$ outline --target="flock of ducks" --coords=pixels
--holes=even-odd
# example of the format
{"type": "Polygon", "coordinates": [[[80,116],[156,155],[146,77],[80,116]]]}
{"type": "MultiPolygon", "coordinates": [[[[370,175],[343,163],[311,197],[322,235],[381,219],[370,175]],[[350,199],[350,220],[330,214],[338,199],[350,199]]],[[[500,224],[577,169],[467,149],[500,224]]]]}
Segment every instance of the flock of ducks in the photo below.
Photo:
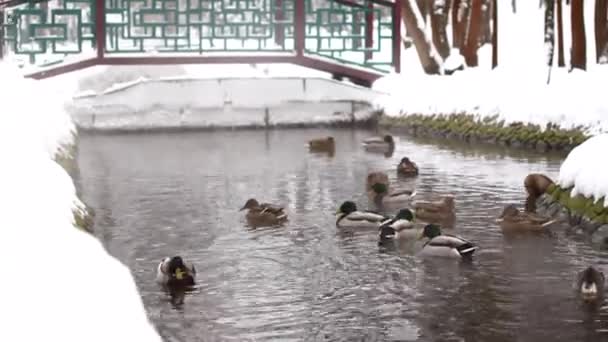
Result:
{"type": "MultiPolygon", "coordinates": [[[[447,194],[435,201],[412,201],[417,194],[415,190],[395,188],[395,184],[390,184],[388,175],[384,172],[375,171],[368,174],[365,187],[369,201],[380,209],[398,207],[397,213],[393,216],[370,210],[359,210],[355,202],[349,200],[342,203],[336,212],[337,218],[335,224],[337,228],[363,229],[370,228],[378,231],[378,245],[383,246],[395,242],[426,240],[417,254],[424,256],[470,259],[479,247],[474,243],[459,236],[443,233],[441,227],[452,228],[456,219],[454,195],[447,194]]],[[[523,211],[513,204],[507,205],[496,220],[503,233],[537,233],[544,232],[557,221],[540,215],[536,213],[536,203],[553,181],[543,174],[531,174],[526,177],[524,184],[528,197],[523,211]]],[[[179,255],[162,259],[157,268],[157,282],[170,288],[181,287],[191,287],[195,285],[196,270],[193,265],[187,266],[179,255]]],[[[247,210],[245,217],[250,226],[255,227],[281,225],[289,220],[283,206],[266,203],[261,203],[250,197],[239,211],[247,210]]],[[[592,266],[578,273],[575,282],[576,288],[584,300],[593,300],[603,297],[604,274],[592,266]]],[[[395,143],[391,134],[367,139],[363,141],[363,147],[366,151],[386,154],[394,152],[395,143]]],[[[308,146],[311,152],[335,153],[335,140],[332,136],[309,141],[308,146]]],[[[419,166],[408,158],[404,156],[396,167],[397,174],[402,177],[416,177],[419,173],[419,166]]]]}

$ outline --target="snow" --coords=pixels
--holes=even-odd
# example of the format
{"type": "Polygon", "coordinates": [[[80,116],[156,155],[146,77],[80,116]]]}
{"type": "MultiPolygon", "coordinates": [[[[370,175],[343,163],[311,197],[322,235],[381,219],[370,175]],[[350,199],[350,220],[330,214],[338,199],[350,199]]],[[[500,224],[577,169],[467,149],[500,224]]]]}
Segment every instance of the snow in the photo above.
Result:
{"type": "Polygon", "coordinates": [[[6,276],[0,284],[1,321],[0,340],[5,341],[161,341],[160,337],[148,320],[141,298],[129,269],[107,253],[100,242],[91,235],[75,228],[72,211],[82,205],[77,196],[72,180],[65,170],[52,159],[64,145],[73,143],[73,125],[61,105],[66,95],[38,82],[23,79],[18,71],[5,64],[0,64],[0,72],[2,76],[3,114],[0,129],[0,151],[3,160],[0,180],[3,228],[0,240],[0,256],[5,262],[3,272],[6,276]]]}
{"type": "Polygon", "coordinates": [[[605,152],[608,148],[608,134],[600,134],[589,139],[572,150],[561,166],[557,183],[560,187],[565,189],[574,186],[571,192],[572,197],[580,194],[587,198],[593,198],[597,200],[604,198],[604,207],[608,207],[608,182],[606,176],[608,172],[608,161],[604,158],[605,152]]]}
{"type": "MultiPolygon", "coordinates": [[[[546,61],[546,48],[544,44],[544,11],[536,1],[518,1],[517,13],[513,14],[510,1],[498,1],[499,21],[499,67],[491,70],[491,45],[487,44],[481,47],[478,52],[480,64],[477,68],[467,68],[450,76],[437,76],[422,74],[414,47],[408,49],[403,53],[401,74],[392,73],[376,81],[372,89],[391,94],[376,98],[375,106],[390,116],[396,116],[412,114],[429,115],[463,113],[473,114],[481,118],[496,116],[506,122],[520,122],[537,124],[544,128],[547,123],[554,123],[565,129],[583,126],[587,134],[593,135],[608,131],[608,104],[605,100],[604,83],[608,76],[608,66],[595,64],[594,56],[588,48],[588,72],[577,70],[568,73],[567,68],[548,68],[546,61]],[[546,84],[550,73],[550,83],[546,84]]],[[[564,43],[567,61],[570,42],[569,6],[564,5],[564,43]]],[[[585,14],[592,22],[586,22],[587,43],[594,41],[593,16],[586,13],[595,5],[590,1],[585,3],[585,14]]],[[[458,63],[458,50],[453,50],[443,66],[448,70],[458,63]]],[[[557,62],[557,46],[554,56],[554,66],[557,62]]]]}

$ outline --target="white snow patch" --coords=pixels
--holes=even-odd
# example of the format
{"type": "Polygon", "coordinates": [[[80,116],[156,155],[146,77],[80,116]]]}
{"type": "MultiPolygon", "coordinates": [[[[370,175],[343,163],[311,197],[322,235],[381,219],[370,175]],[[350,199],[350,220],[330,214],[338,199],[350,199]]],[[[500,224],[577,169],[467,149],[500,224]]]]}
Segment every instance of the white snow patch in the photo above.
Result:
{"type": "Polygon", "coordinates": [[[107,253],[100,242],[92,236],[74,227],[72,210],[80,206],[72,180],[65,170],[51,159],[63,143],[72,143],[73,125],[61,107],[64,95],[40,82],[23,79],[18,71],[1,63],[3,113],[0,128],[0,152],[3,160],[0,180],[3,228],[0,240],[0,259],[7,261],[2,270],[6,276],[0,284],[1,322],[0,341],[162,341],[148,319],[130,270],[107,253]]]}
{"type": "Polygon", "coordinates": [[[559,174],[558,183],[560,187],[565,189],[574,186],[571,192],[571,196],[575,196],[580,194],[587,198],[592,198],[598,200],[604,197],[604,207],[608,207],[608,183],[606,175],[608,172],[608,160],[604,159],[605,152],[608,148],[608,134],[600,134],[589,139],[572,150],[561,166],[559,174]]]}

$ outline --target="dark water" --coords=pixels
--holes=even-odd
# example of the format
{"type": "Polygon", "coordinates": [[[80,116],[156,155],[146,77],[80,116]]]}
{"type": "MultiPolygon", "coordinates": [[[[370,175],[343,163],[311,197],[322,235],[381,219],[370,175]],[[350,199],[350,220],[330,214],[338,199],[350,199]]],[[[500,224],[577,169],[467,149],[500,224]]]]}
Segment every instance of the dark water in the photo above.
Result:
{"type": "Polygon", "coordinates": [[[539,154],[515,153],[416,142],[400,136],[395,154],[391,158],[362,152],[360,141],[373,133],[364,131],[285,130],[96,136],[81,136],[79,162],[83,197],[97,212],[95,232],[111,253],[131,268],[151,318],[166,341],[591,341],[608,340],[608,317],[606,307],[583,307],[572,292],[574,274],[590,263],[604,264],[605,253],[593,250],[587,242],[560,234],[506,239],[493,221],[507,202],[523,202],[523,178],[532,171],[557,176],[560,160],[539,154]],[[457,218],[455,232],[481,245],[471,264],[439,260],[423,260],[400,250],[379,250],[374,231],[351,234],[336,230],[334,212],[341,201],[352,199],[365,209],[368,201],[363,193],[365,175],[372,170],[387,170],[396,181],[394,166],[406,154],[421,166],[421,176],[403,185],[416,187],[422,199],[448,193],[456,194],[457,218]],[[199,272],[199,287],[186,296],[184,305],[175,307],[154,281],[156,265],[164,256],[179,254],[194,262],[199,272]],[[284,228],[246,229],[243,214],[237,211],[250,196],[286,205],[291,220],[284,228]],[[337,154],[332,158],[307,153],[305,141],[331,133],[337,139],[337,154]]]}

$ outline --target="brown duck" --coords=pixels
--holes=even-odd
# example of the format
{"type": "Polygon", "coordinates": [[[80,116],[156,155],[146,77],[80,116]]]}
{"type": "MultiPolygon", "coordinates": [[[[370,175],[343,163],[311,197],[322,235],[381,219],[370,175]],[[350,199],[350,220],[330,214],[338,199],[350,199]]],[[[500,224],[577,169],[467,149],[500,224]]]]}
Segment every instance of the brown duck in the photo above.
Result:
{"type": "Polygon", "coordinates": [[[260,203],[254,198],[250,198],[240,210],[248,209],[246,216],[246,218],[249,224],[255,227],[260,226],[269,226],[281,224],[287,221],[287,215],[282,207],[267,203],[260,203]]]}
{"type": "Polygon", "coordinates": [[[418,166],[408,158],[404,157],[397,166],[397,173],[402,176],[409,177],[417,176],[419,172],[418,166]]]}
{"type": "Polygon", "coordinates": [[[537,215],[533,213],[525,212],[520,211],[515,205],[511,204],[506,206],[497,220],[503,232],[541,232],[545,231],[547,227],[557,221],[555,220],[537,215]]]}
{"type": "Polygon", "coordinates": [[[419,201],[414,204],[415,210],[415,218],[430,223],[441,223],[446,226],[451,226],[455,219],[455,210],[454,195],[447,195],[439,200],[426,202],[419,201]]]}
{"type": "Polygon", "coordinates": [[[524,186],[528,195],[525,202],[525,212],[536,212],[536,203],[539,198],[544,194],[545,194],[549,187],[555,183],[549,178],[545,175],[536,173],[532,173],[527,176],[524,181],[524,186]]]}
{"type": "Polygon", "coordinates": [[[333,137],[331,136],[327,136],[329,137],[323,138],[313,139],[309,141],[309,150],[312,152],[326,152],[331,153],[335,152],[335,141],[333,137]]]}

